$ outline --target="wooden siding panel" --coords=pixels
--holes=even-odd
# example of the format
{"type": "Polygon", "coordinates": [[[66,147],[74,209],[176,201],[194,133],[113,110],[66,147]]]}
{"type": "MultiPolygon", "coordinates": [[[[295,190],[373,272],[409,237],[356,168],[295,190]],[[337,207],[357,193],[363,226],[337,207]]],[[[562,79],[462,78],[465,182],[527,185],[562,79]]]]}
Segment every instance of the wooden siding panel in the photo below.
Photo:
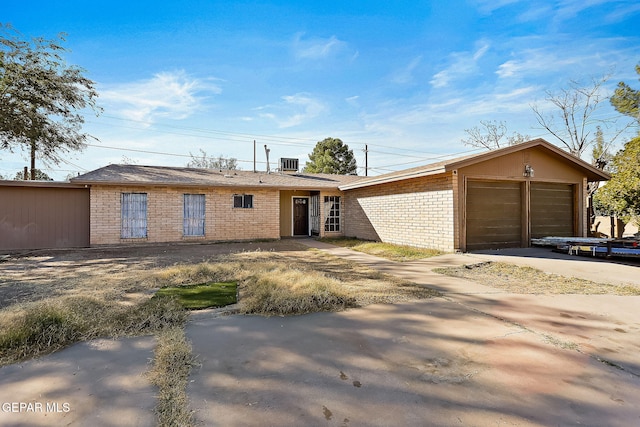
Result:
{"type": "Polygon", "coordinates": [[[12,187],[0,187],[0,249],[7,250],[83,247],[89,246],[89,190],[80,188],[55,188],[23,187],[16,186],[12,187]]]}

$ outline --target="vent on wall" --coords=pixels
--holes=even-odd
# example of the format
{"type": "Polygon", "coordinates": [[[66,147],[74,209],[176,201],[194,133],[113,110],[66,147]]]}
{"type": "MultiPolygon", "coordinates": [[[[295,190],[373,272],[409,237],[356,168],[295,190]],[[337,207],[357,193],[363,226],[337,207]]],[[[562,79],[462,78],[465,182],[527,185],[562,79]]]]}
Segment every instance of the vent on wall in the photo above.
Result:
{"type": "Polygon", "coordinates": [[[299,159],[295,158],[280,158],[280,171],[285,172],[297,172],[298,170],[299,163],[299,159]]]}

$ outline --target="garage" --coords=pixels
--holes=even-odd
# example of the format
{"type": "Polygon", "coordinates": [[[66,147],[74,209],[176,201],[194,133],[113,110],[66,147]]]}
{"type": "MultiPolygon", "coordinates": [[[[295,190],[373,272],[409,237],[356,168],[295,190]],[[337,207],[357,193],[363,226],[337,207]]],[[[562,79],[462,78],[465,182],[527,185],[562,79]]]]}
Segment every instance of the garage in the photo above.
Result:
{"type": "Polygon", "coordinates": [[[90,203],[89,190],[83,187],[66,183],[54,183],[27,181],[0,181],[0,188],[0,250],[14,250],[56,248],[89,247],[90,223],[89,207],[90,203]]]}
{"type": "Polygon", "coordinates": [[[571,236],[586,237],[589,232],[587,207],[589,182],[605,181],[611,178],[607,173],[542,139],[537,139],[515,145],[440,161],[422,166],[363,179],[339,186],[345,193],[345,235],[405,245],[451,251],[469,251],[530,246],[531,239],[547,236],[571,236]]]}
{"type": "Polygon", "coordinates": [[[575,185],[563,183],[513,181],[496,181],[468,180],[466,196],[466,248],[470,251],[477,250],[528,246],[528,238],[539,238],[547,236],[574,236],[576,228],[575,223],[575,185]],[[530,230],[525,229],[529,226],[530,230]]]}

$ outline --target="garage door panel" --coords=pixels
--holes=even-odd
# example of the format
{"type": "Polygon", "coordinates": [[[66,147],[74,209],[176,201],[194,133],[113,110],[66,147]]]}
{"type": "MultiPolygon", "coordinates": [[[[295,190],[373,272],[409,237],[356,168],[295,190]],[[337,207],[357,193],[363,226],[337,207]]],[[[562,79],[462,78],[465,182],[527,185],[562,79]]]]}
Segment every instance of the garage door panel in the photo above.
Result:
{"type": "Polygon", "coordinates": [[[568,237],[575,235],[574,224],[574,186],[569,184],[551,183],[537,183],[531,183],[531,238],[539,238],[549,236],[555,236],[568,237]]]}
{"type": "Polygon", "coordinates": [[[466,221],[467,250],[471,250],[504,247],[519,247],[522,243],[522,194],[520,182],[476,181],[469,180],[467,184],[466,221]]]}

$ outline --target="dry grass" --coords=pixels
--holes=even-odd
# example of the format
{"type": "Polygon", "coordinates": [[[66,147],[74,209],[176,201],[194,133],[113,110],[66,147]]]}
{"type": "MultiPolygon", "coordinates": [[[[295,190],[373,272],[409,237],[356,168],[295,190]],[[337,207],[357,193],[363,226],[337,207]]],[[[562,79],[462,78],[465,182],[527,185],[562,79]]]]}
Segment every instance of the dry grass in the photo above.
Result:
{"type": "Polygon", "coordinates": [[[353,238],[321,238],[320,241],[338,246],[350,248],[357,251],[399,262],[409,261],[442,255],[442,251],[431,249],[418,248],[414,247],[380,242],[365,241],[353,238]]]}
{"type": "Polygon", "coordinates": [[[0,365],[7,364],[49,353],[65,347],[76,342],[102,337],[116,337],[150,334],[169,326],[180,325],[186,321],[188,315],[175,300],[170,298],[163,298],[148,300],[136,306],[122,305],[114,302],[88,297],[78,296],[74,297],[61,297],[26,304],[18,311],[3,313],[0,317],[0,365]]]}
{"type": "Polygon", "coordinates": [[[640,288],[630,285],[615,285],[598,283],[582,279],[566,277],[547,273],[531,267],[522,267],[511,264],[499,262],[489,262],[479,264],[456,267],[433,269],[434,272],[467,279],[475,281],[484,285],[502,289],[512,293],[531,294],[571,294],[594,295],[604,294],[617,295],[640,295],[640,288]]]}
{"type": "Polygon", "coordinates": [[[158,402],[156,406],[156,412],[159,426],[165,427],[174,426],[182,426],[187,427],[196,425],[193,412],[189,408],[189,404],[186,389],[191,368],[196,362],[192,352],[191,345],[186,338],[183,329],[179,327],[174,327],[163,330],[158,336],[158,342],[154,354],[153,367],[146,373],[151,383],[158,387],[158,402]]]}
{"type": "Polygon", "coordinates": [[[266,271],[259,271],[252,275],[242,284],[241,291],[243,295],[240,300],[240,312],[245,313],[250,313],[266,315],[283,315],[302,314],[323,311],[337,311],[356,306],[356,297],[342,287],[340,281],[329,277],[320,272],[312,271],[303,271],[289,268],[285,265],[278,265],[266,271]]]}

